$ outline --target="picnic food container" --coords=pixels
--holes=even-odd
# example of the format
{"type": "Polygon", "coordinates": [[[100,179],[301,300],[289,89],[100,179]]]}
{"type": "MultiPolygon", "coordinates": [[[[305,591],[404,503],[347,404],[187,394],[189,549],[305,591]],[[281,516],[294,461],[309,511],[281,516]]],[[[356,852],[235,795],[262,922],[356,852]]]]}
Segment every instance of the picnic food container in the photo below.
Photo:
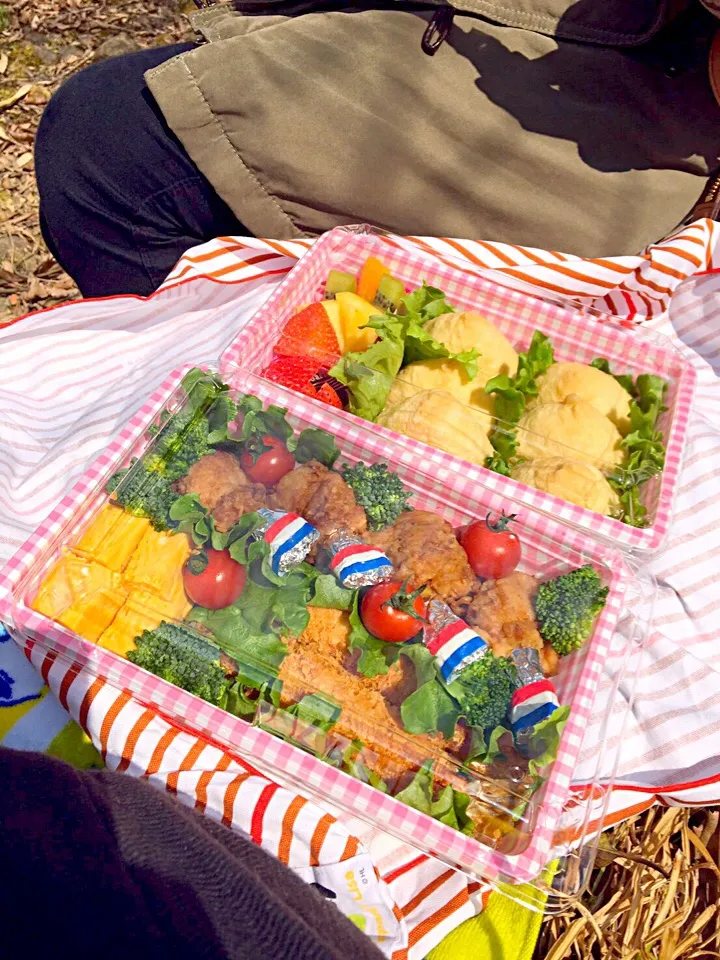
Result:
{"type": "MultiPolygon", "coordinates": [[[[619,737],[608,746],[611,717],[615,734],[632,701],[633,661],[643,643],[652,584],[620,550],[554,520],[529,503],[520,484],[498,485],[486,470],[460,480],[455,465],[436,460],[422,445],[399,442],[395,435],[232,365],[226,357],[221,373],[194,370],[191,391],[186,369],[172,372],[0,574],[0,616],[27,652],[37,646],[76,668],[84,668],[205,738],[256,761],[272,777],[315,799],[350,813],[473,876],[484,878],[513,896],[515,884],[531,884],[521,895],[530,906],[548,892],[564,901],[580,893],[592,863],[594,844],[613,777],[619,737]],[[196,617],[184,589],[183,568],[205,530],[204,549],[212,543],[207,516],[185,513],[182,527],[164,533],[114,501],[141,466],[166,462],[167,438],[177,426],[172,455],[185,455],[194,391],[205,390],[241,406],[230,427],[242,430],[258,408],[277,419],[281,407],[295,436],[310,430],[316,456],[319,431],[333,439],[339,451],[337,465],[386,463],[410,493],[409,506],[446,521],[454,531],[489,514],[516,513],[515,528],[523,552],[517,571],[545,581],[580,567],[591,566],[608,592],[585,644],[561,660],[553,682],[559,704],[570,709],[552,762],[533,764],[508,745],[481,761],[464,761],[461,746],[452,753],[441,735],[418,735],[382,720],[320,670],[303,669],[313,651],[306,620],[295,626],[297,584],[289,568],[287,589],[280,573],[266,582],[263,578],[276,554],[263,553],[262,589],[273,591],[272,617],[260,619],[235,633],[228,627],[227,608],[196,617]],[[216,640],[234,664],[219,707],[160,678],[125,658],[142,632],[155,630],[161,622],[184,628],[201,644],[216,640]],[[594,774],[582,789],[596,797],[591,816],[574,804],[570,781],[585,749],[594,753],[594,774]],[[291,636],[300,631],[309,647],[292,647],[291,636]],[[542,873],[551,859],[557,861],[553,877],[542,873]],[[230,392],[212,393],[223,380],[230,392]]],[[[384,673],[358,681],[359,666],[352,656],[337,659],[350,684],[361,683],[363,696],[382,688],[384,673]]],[[[331,614],[318,622],[320,640],[349,613],[321,602],[308,617],[331,614]]],[[[387,702],[401,710],[402,683],[418,683],[406,656],[402,675],[387,702]]],[[[263,528],[246,529],[247,544],[264,537],[263,528]]],[[[268,600],[254,580],[259,607],[268,600]]],[[[333,568],[330,561],[322,568],[326,584],[333,568]]],[[[233,444],[232,430],[216,442],[233,444]]],[[[222,421],[210,422],[222,437],[222,421]]]]}
{"type": "MultiPolygon", "coordinates": [[[[495,418],[495,431],[516,436],[524,465],[517,467],[518,480],[484,468],[485,455],[471,457],[478,434],[487,432],[488,417],[475,403],[465,405],[469,416],[461,416],[459,395],[423,391],[404,366],[396,376],[389,396],[409,401],[388,416],[386,407],[373,428],[378,435],[412,452],[444,477],[454,474],[467,490],[477,483],[638,556],[654,553],[662,544],[669,529],[681,469],[686,433],[695,387],[695,374],[691,364],[667,338],[593,309],[501,285],[449,259],[402,250],[393,240],[370,228],[337,228],[319,239],[241,331],[222,356],[221,365],[238,365],[257,374],[267,369],[284,326],[301,306],[322,300],[330,270],[356,275],[369,257],[377,257],[410,292],[426,283],[441,290],[455,310],[479,313],[519,351],[527,351],[536,330],[550,338],[557,362],[588,364],[599,358],[606,360],[612,373],[630,375],[653,374],[668,384],[656,426],[665,448],[664,469],[639,486],[643,526],[615,518],[619,505],[611,499],[605,515],[587,507],[599,496],[607,498],[613,493],[598,472],[622,485],[644,476],[643,470],[628,471],[620,458],[626,456],[619,447],[611,450],[596,438],[599,429],[620,440],[615,426],[588,406],[584,400],[568,398],[561,412],[571,421],[558,436],[558,425],[531,416],[527,427],[495,418]],[[540,487],[548,485],[547,474],[533,468],[548,461],[532,460],[532,456],[552,457],[549,467],[561,461],[571,484],[581,483],[584,491],[574,503],[520,481],[534,480],[540,487]],[[449,431],[465,435],[452,443],[452,453],[433,445],[446,443],[449,431]],[[454,425],[443,419],[443,405],[452,402],[454,425]],[[409,421],[433,417],[430,429],[425,422],[420,430],[409,421]],[[401,433],[390,429],[400,419],[401,433]]],[[[620,431],[625,435],[632,429],[626,419],[620,431]]],[[[353,353],[355,373],[363,362],[353,353]]],[[[354,414],[347,412],[338,415],[350,420],[354,414]]]]}

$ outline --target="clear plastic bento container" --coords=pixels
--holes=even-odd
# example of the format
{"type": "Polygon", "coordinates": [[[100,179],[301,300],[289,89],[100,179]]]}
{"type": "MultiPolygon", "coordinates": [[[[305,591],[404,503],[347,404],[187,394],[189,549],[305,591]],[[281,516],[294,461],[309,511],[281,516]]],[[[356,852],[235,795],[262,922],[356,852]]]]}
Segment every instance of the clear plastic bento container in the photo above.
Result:
{"type": "MultiPolygon", "coordinates": [[[[189,729],[249,757],[282,782],[355,815],[465,872],[489,881],[513,896],[517,884],[532,884],[522,901],[540,906],[548,890],[561,904],[580,893],[592,863],[595,839],[614,774],[618,737],[607,738],[629,712],[634,680],[633,662],[644,641],[653,585],[622,552],[562,524],[488,483],[485,470],[471,483],[457,484],[454,475],[384,431],[226,363],[221,376],[208,369],[172,373],[0,574],[0,616],[27,651],[38,646],[67,663],[89,670],[189,729]],[[579,568],[606,595],[584,624],[591,633],[578,649],[559,659],[539,632],[537,585],[579,568]],[[476,579],[456,535],[468,522],[511,514],[522,551],[517,570],[493,581],[476,579]],[[389,528],[366,530],[368,512],[349,499],[341,468],[384,463],[400,480],[410,499],[389,528]],[[397,585],[428,588],[413,639],[394,643],[367,631],[364,601],[388,576],[397,585]],[[472,637],[477,664],[512,657],[513,648],[533,648],[534,676],[510,668],[469,688],[469,659],[452,662],[437,623],[455,625],[472,637]],[[352,557],[359,541],[394,566],[368,582],[348,581],[342,551],[351,535],[352,557]],[[272,435],[293,451],[291,469],[281,478],[251,469],[272,446],[272,435]],[[585,752],[594,759],[583,787],[598,797],[591,814],[573,800],[573,776],[585,752]],[[538,696],[545,712],[523,726],[517,691],[538,696]],[[218,578],[209,575],[215,549],[235,562],[218,578]],[[434,619],[430,599],[442,601],[440,622],[434,619]],[[320,538],[306,541],[308,520],[320,538]],[[543,874],[550,860],[555,861],[553,876],[543,874]]],[[[551,600],[549,619],[560,614],[551,600]]]]}
{"type": "MultiPolygon", "coordinates": [[[[448,259],[406,251],[390,238],[368,228],[337,228],[318,240],[238,335],[222,357],[221,365],[241,364],[248,371],[263,374],[274,359],[282,331],[300,307],[322,300],[330,270],[356,275],[369,257],[378,258],[410,293],[426,283],[441,290],[454,311],[480,314],[506,342],[485,339],[487,368],[480,349],[478,374],[471,365],[432,359],[432,351],[416,342],[397,373],[389,374],[383,360],[364,368],[362,351],[356,349],[348,366],[325,363],[331,374],[341,376],[339,394],[347,410],[376,418],[374,431],[423,459],[435,471],[456,475],[469,493],[476,482],[639,556],[654,552],[663,544],[671,522],[695,386],[694,367],[666,337],[623,320],[537,293],[504,287],[448,259]],[[515,405],[485,394],[483,370],[496,374],[512,372],[501,360],[507,350],[527,354],[536,331],[548,336],[556,362],[535,379],[542,385],[540,398],[528,394],[519,422],[513,413],[515,405]],[[605,370],[569,369],[566,364],[590,365],[594,360],[606,360],[611,374],[630,377],[634,398],[605,370]],[[639,435],[636,423],[645,421],[642,409],[663,405],[655,424],[639,435]],[[667,384],[664,395],[655,401],[652,382],[638,377],[651,374],[667,384]],[[664,446],[664,465],[661,472],[654,472],[653,459],[664,446]],[[368,389],[382,392],[384,400],[367,402],[368,389]],[[352,391],[362,381],[362,394],[352,391]]],[[[306,343],[289,344],[287,333],[281,353],[306,353],[306,343]]],[[[452,317],[439,339],[455,336],[452,317]]],[[[470,348],[472,338],[461,342],[464,351],[470,348]]],[[[486,326],[477,335],[486,338],[486,326]]]]}

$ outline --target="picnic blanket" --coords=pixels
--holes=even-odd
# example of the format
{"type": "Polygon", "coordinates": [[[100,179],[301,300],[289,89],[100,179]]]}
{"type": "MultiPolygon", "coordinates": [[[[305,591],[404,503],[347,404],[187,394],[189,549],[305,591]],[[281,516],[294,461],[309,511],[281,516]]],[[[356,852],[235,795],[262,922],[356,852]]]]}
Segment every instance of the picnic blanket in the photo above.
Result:
{"type": "MultiPolygon", "coordinates": [[[[706,804],[720,800],[720,756],[716,746],[720,712],[716,574],[720,548],[720,506],[716,478],[720,469],[720,390],[716,371],[720,356],[720,233],[713,221],[700,221],[636,257],[584,261],[568,255],[496,244],[445,239],[385,237],[387,243],[419,248],[514,287],[536,289],[659,329],[684,347],[697,369],[699,385],[675,520],[667,546],[649,567],[659,583],[650,636],[639,665],[637,691],[629,724],[622,730],[620,708],[609,742],[622,745],[617,782],[610,799],[610,823],[657,802],[706,804]]],[[[279,242],[240,238],[222,238],[189,251],[151,298],[123,297],[72,304],[27,317],[0,332],[3,379],[0,389],[0,560],[7,560],[172,367],[188,362],[211,362],[308,247],[309,241],[279,242]]],[[[273,781],[246,758],[232,756],[182,730],[133,701],[128,694],[74,671],[36,646],[31,659],[51,689],[86,730],[108,765],[146,778],[215,817],[246,832],[306,877],[338,891],[361,868],[371,880],[361,916],[365,929],[392,960],[419,960],[465,919],[481,912],[489,894],[483,885],[337,811],[324,810],[273,781]]],[[[597,803],[585,790],[598,762],[600,731],[589,730],[575,780],[577,803],[597,803]]],[[[0,688],[0,701],[18,699],[17,665],[1,666],[8,678],[0,688]]],[[[609,782],[612,769],[599,772],[609,782]]]]}

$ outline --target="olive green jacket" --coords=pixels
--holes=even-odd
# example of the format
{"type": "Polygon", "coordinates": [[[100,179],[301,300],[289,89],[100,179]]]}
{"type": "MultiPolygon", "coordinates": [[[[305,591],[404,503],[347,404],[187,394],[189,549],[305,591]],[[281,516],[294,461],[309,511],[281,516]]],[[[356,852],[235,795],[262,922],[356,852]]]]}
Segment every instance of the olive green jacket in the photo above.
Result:
{"type": "Polygon", "coordinates": [[[440,4],[391,2],[348,5],[309,3],[240,0],[211,6],[192,17],[200,45],[147,73],[147,81],[169,124],[195,162],[253,235],[281,238],[312,236],[341,223],[368,222],[403,234],[482,238],[598,256],[635,252],[668,233],[691,209],[720,161],[720,111],[707,80],[707,43],[714,22],[710,15],[689,33],[682,18],[665,27],[670,16],[663,0],[457,0],[447,35],[431,57],[422,47],[440,4]]]}

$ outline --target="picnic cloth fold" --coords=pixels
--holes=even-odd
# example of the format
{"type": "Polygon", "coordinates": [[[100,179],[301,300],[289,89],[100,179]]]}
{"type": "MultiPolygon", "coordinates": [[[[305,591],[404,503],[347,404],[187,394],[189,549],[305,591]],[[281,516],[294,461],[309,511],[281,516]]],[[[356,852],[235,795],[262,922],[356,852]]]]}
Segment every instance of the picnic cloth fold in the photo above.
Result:
{"type": "MultiPolygon", "coordinates": [[[[663,331],[685,349],[698,372],[698,402],[691,424],[682,485],[668,544],[650,565],[659,585],[649,642],[639,665],[638,687],[630,723],[622,730],[620,708],[609,734],[611,744],[622,742],[618,779],[610,799],[610,823],[652,803],[658,796],[670,803],[709,803],[720,799],[720,760],[716,746],[720,711],[716,575],[720,549],[720,506],[716,478],[720,473],[720,393],[717,372],[720,350],[717,303],[720,290],[720,233],[713,221],[701,221],[637,256],[588,261],[557,253],[486,243],[440,239],[385,237],[386,243],[421,249],[516,288],[540,290],[663,331]]],[[[158,293],[145,300],[132,297],[80,302],[34,315],[0,331],[4,375],[0,421],[0,559],[7,560],[169,370],[180,363],[212,361],[308,246],[308,241],[283,242],[222,238],[187,252],[158,293]]],[[[298,816],[290,833],[274,828],[298,799],[242,757],[231,757],[137,705],[128,695],[76,673],[35,646],[30,658],[51,688],[85,728],[111,768],[119,768],[172,791],[189,804],[244,831],[309,879],[326,871],[325,882],[343,887],[336,866],[365,855],[368,875],[376,878],[361,923],[387,956],[420,960],[461,922],[480,912],[488,894],[482,885],[343,814],[301,802],[308,820],[298,816]]],[[[589,728],[576,778],[576,806],[599,803],[587,786],[596,773],[601,731],[589,728]]],[[[600,781],[611,782],[613,770],[600,768],[600,781]]]]}

